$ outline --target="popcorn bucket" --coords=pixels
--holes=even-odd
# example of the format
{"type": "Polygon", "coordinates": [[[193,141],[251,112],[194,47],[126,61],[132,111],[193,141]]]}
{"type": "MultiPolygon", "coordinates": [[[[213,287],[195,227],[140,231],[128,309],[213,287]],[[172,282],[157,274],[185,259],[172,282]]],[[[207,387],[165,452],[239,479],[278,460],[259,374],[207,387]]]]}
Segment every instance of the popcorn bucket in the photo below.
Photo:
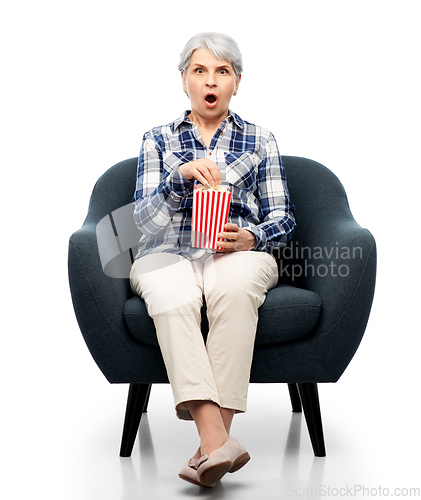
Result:
{"type": "Polygon", "coordinates": [[[221,186],[207,187],[195,184],[194,188],[193,199],[192,230],[192,246],[196,248],[207,248],[217,250],[222,250],[222,247],[218,246],[218,241],[222,241],[216,237],[223,229],[228,220],[231,196],[230,188],[226,186],[221,186]]]}

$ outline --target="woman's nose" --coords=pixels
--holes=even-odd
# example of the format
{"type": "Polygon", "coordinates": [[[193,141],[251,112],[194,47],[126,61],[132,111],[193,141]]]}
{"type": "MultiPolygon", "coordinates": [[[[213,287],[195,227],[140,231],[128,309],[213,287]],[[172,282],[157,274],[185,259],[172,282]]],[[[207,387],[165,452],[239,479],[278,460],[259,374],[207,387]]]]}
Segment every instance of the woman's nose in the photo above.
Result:
{"type": "Polygon", "coordinates": [[[206,85],[210,87],[216,86],[216,80],[214,75],[210,73],[209,72],[207,80],[206,85]]]}

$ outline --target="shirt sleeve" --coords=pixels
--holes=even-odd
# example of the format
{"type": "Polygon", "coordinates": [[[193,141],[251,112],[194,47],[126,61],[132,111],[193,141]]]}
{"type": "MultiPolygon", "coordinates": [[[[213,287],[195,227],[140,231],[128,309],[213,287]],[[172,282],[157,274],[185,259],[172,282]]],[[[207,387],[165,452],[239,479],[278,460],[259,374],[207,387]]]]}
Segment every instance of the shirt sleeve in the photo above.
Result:
{"type": "MultiPolygon", "coordinates": [[[[133,212],[135,223],[142,233],[148,235],[158,234],[171,222],[172,218],[179,208],[184,197],[188,195],[193,186],[193,182],[186,179],[178,172],[178,165],[172,165],[172,168],[165,168],[163,154],[152,133],[148,132],[144,136],[139,156],[137,172],[136,189],[133,199],[133,212]]],[[[180,164],[186,162],[180,161],[180,164]]]]}
{"type": "Polygon", "coordinates": [[[270,134],[265,147],[265,155],[261,163],[258,168],[258,196],[260,201],[259,218],[262,222],[256,226],[251,226],[247,228],[255,234],[257,242],[255,250],[271,252],[284,246],[291,239],[295,226],[295,207],[291,201],[289,195],[285,171],[274,136],[270,134]]]}

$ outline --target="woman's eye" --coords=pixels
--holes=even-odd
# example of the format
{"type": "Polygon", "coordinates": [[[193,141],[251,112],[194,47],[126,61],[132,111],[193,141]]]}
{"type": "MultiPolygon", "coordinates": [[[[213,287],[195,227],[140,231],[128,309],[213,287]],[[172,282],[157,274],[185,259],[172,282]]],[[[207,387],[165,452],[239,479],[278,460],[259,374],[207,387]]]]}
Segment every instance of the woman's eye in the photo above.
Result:
{"type": "Polygon", "coordinates": [[[228,74],[228,71],[226,69],[222,69],[221,68],[220,73],[224,75],[227,74],[228,74]]]}
{"type": "Polygon", "coordinates": [[[196,71],[196,73],[201,74],[203,74],[203,69],[201,68],[197,68],[196,71]]]}

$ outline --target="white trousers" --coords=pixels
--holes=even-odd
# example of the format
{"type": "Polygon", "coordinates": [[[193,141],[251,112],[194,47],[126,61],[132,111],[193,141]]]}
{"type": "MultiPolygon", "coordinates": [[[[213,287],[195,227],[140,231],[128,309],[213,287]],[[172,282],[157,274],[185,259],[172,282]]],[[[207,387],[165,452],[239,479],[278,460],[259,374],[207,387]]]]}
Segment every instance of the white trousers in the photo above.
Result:
{"type": "Polygon", "coordinates": [[[225,408],[234,409],[238,412],[245,412],[259,307],[263,304],[268,290],[276,286],[278,279],[278,269],[274,257],[266,252],[245,251],[229,253],[207,254],[193,262],[179,255],[164,253],[149,254],[136,260],[131,268],[130,281],[133,291],[145,300],[148,311],[154,322],[160,347],[173,393],[177,417],[187,420],[193,419],[184,402],[194,400],[210,400],[225,408]],[[205,346],[200,326],[203,298],[205,298],[209,323],[209,332],[205,346]]]}

